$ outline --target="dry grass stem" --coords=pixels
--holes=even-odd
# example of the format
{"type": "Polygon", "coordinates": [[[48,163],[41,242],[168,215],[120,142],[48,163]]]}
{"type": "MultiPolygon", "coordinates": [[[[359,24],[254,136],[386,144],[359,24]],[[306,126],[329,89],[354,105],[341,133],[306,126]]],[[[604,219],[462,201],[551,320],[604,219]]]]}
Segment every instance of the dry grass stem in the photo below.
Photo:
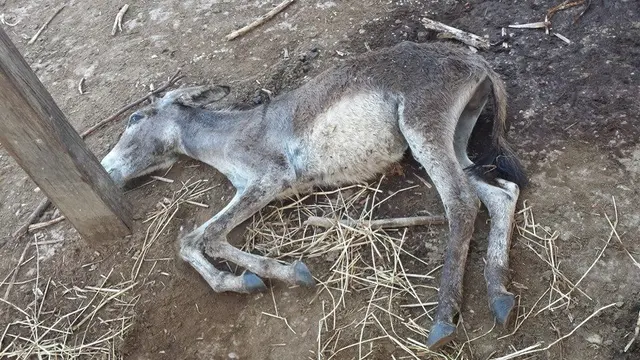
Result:
{"type": "Polygon", "coordinates": [[[11,279],[8,284],[8,286],[3,297],[4,300],[7,300],[14,284],[15,284],[16,279],[20,268],[22,264],[27,251],[29,249],[30,245],[31,244],[27,243],[24,248],[19,258],[15,268],[12,271],[11,279]]]}
{"type": "Polygon", "coordinates": [[[85,77],[82,77],[79,82],[78,85],[77,89],[80,95],[82,95],[84,94],[84,90],[83,88],[85,80],[86,80],[85,77]]]}
{"type": "Polygon", "coordinates": [[[571,336],[580,328],[586,323],[601,312],[609,308],[616,306],[616,303],[612,303],[598,309],[595,311],[576,326],[572,330],[566,334],[560,337],[545,347],[541,348],[542,343],[538,343],[529,347],[504,356],[497,358],[492,359],[494,360],[505,360],[512,359],[524,356],[528,356],[535,353],[546,351],[550,349],[557,344],[571,336]]]}
{"type": "Polygon", "coordinates": [[[135,263],[132,269],[131,276],[132,281],[136,280],[150,248],[163,233],[182,205],[186,203],[203,205],[205,204],[194,202],[214,187],[207,187],[209,180],[201,180],[193,181],[189,180],[183,182],[181,188],[173,193],[171,199],[165,198],[157,204],[158,210],[151,212],[147,218],[143,223],[149,223],[142,246],[134,258],[135,263]]]}
{"type": "MultiPolygon", "coordinates": [[[[14,320],[6,326],[0,337],[0,358],[36,359],[49,358],[73,359],[84,358],[103,358],[114,359],[119,357],[116,344],[121,343],[132,325],[133,308],[138,297],[132,297],[128,292],[135,285],[127,282],[107,286],[108,277],[97,286],[89,286],[82,288],[65,289],[63,285],[55,285],[50,278],[41,290],[37,280],[33,286],[34,301],[23,309],[5,299],[0,301],[18,313],[14,320]],[[66,294],[61,301],[52,301],[49,295],[54,288],[63,288],[62,294],[66,294]]],[[[36,256],[37,279],[40,278],[38,256],[36,256]]],[[[39,247],[37,241],[34,246],[39,247]]]]}
{"type": "Polygon", "coordinates": [[[40,35],[53,20],[65,7],[67,5],[63,5],[57,9],[50,17],[39,29],[34,35],[28,42],[29,45],[33,44],[36,41],[40,35]]]}
{"type": "Polygon", "coordinates": [[[634,332],[634,334],[629,341],[625,347],[624,350],[625,353],[629,351],[629,350],[633,344],[637,339],[640,334],[640,311],[638,314],[638,318],[636,324],[634,332]]]}
{"type": "Polygon", "coordinates": [[[379,207],[401,192],[417,188],[413,186],[382,196],[379,183],[366,185],[358,184],[331,191],[321,191],[295,199],[281,205],[268,207],[254,216],[253,222],[250,226],[244,249],[261,252],[276,259],[316,259],[327,262],[327,273],[316,277],[320,280],[318,296],[325,296],[326,300],[322,300],[323,315],[318,324],[319,332],[315,356],[319,360],[326,360],[346,356],[361,359],[369,358],[374,348],[381,342],[392,343],[398,350],[397,358],[422,359],[427,347],[416,347],[409,337],[425,336],[429,333],[424,327],[422,318],[428,318],[436,305],[437,286],[434,273],[440,268],[440,264],[431,264],[415,256],[407,247],[407,229],[386,231],[375,226],[375,214],[379,207]],[[307,219],[314,218],[330,221],[325,226],[316,228],[307,219]],[[356,340],[345,337],[346,331],[356,331],[356,340]],[[340,316],[345,310],[352,315],[346,320],[340,316]],[[430,271],[424,271],[426,265],[430,271]]]}

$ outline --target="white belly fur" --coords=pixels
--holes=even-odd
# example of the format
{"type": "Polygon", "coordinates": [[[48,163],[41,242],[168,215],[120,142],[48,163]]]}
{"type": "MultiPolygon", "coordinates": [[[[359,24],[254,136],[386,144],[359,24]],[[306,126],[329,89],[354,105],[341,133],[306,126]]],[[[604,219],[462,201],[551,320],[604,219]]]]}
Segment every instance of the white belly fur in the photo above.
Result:
{"type": "Polygon", "coordinates": [[[342,99],[316,118],[313,126],[303,141],[307,142],[302,147],[307,149],[304,170],[302,176],[316,183],[335,184],[361,181],[370,179],[384,171],[389,165],[400,160],[408,146],[400,132],[397,120],[397,106],[393,99],[386,98],[380,93],[370,92],[352,95],[342,99]]]}

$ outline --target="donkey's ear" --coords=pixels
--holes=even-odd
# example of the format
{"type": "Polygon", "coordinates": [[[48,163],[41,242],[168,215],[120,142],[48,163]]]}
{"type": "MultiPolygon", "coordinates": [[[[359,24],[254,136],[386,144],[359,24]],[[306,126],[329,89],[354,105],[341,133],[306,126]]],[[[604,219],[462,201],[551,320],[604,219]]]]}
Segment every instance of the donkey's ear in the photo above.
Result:
{"type": "Polygon", "coordinates": [[[169,92],[159,102],[160,106],[165,106],[174,103],[192,107],[202,107],[213,102],[218,101],[227,96],[230,92],[230,88],[226,86],[213,85],[215,86],[201,86],[177,89],[169,92]]]}

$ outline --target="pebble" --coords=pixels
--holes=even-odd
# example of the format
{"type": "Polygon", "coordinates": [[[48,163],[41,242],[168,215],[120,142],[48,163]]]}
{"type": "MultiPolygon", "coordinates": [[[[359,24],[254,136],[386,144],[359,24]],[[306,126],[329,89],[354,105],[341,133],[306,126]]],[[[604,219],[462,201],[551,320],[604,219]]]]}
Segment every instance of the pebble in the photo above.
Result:
{"type": "Polygon", "coordinates": [[[592,344],[601,345],[603,341],[601,336],[598,334],[591,334],[585,338],[586,341],[592,344]]]}
{"type": "Polygon", "coordinates": [[[232,352],[228,354],[228,358],[231,359],[239,359],[238,355],[234,352],[232,352]]]}

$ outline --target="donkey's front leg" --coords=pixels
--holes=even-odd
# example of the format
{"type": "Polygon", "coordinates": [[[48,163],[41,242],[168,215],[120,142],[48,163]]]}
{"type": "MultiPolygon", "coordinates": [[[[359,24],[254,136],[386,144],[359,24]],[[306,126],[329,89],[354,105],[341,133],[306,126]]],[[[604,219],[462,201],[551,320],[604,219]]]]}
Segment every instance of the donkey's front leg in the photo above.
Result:
{"type": "MultiPolygon", "coordinates": [[[[204,235],[204,243],[205,251],[209,256],[226,259],[262,277],[276,279],[294,285],[314,286],[315,282],[308,268],[301,262],[297,261],[290,265],[284,265],[273,259],[244,252],[228,243],[226,237],[230,231],[272,201],[285,188],[278,183],[264,180],[250,185],[237,195],[231,203],[224,210],[208,223],[204,235]]],[[[260,282],[257,287],[263,287],[260,282]]]]}
{"type": "Polygon", "coordinates": [[[217,269],[207,260],[204,254],[205,230],[212,224],[221,222],[228,223],[225,219],[233,218],[234,214],[238,214],[238,209],[243,209],[247,214],[252,213],[261,209],[257,206],[250,208],[246,207],[247,197],[244,192],[239,191],[230,202],[229,204],[213,217],[193,231],[185,236],[180,238],[180,254],[181,258],[192,266],[205,280],[215,292],[231,292],[248,293],[265,290],[267,288],[259,277],[249,272],[241,276],[236,276],[228,272],[217,269]]]}

